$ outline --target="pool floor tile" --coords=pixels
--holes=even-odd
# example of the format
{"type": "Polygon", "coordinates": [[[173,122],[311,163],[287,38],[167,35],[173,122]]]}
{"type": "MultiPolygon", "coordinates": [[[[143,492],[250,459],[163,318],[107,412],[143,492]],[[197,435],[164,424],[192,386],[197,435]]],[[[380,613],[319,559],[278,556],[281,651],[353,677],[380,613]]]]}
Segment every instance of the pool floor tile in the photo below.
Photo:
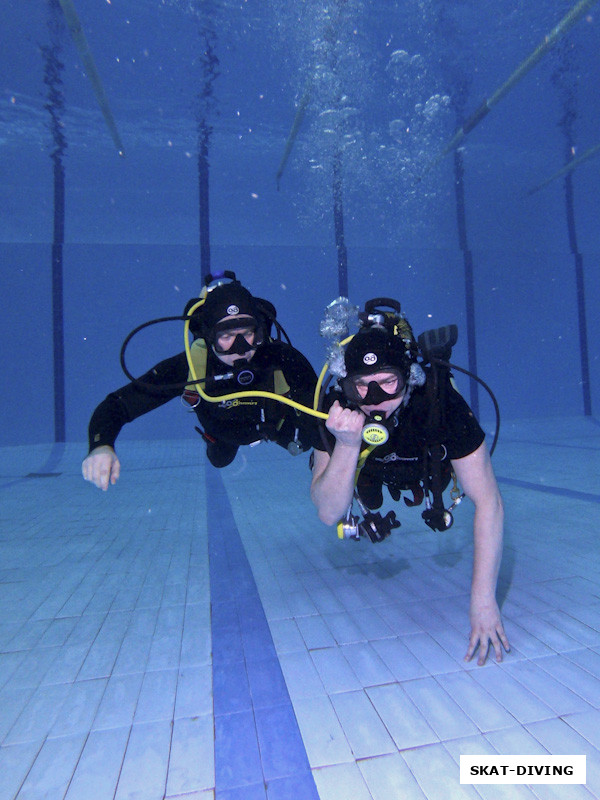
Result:
{"type": "MultiPolygon", "coordinates": [[[[467,503],[456,511],[454,529],[445,536],[421,529],[418,512],[402,511],[403,526],[381,545],[343,541],[319,521],[308,497],[307,458],[292,459],[280,448],[256,448],[220,472],[206,465],[195,442],[122,442],[119,453],[134,468],[104,495],[80,479],[81,444],[61,447],[53,482],[16,477],[3,488],[0,557],[0,800],[136,800],[363,800],[534,797],[538,800],[591,800],[600,793],[600,550],[593,527],[600,493],[600,471],[589,472],[584,496],[579,485],[581,447],[589,459],[600,451],[600,427],[584,418],[555,424],[541,437],[535,423],[513,424],[494,462],[507,509],[506,546],[498,596],[505,599],[505,627],[514,649],[498,664],[463,663],[467,643],[472,511],[467,503]],[[584,753],[588,760],[588,786],[480,788],[459,785],[459,753],[521,753],[584,753]],[[53,513],[30,516],[31,505],[53,513]],[[537,522],[542,512],[546,522],[542,538],[537,522]],[[156,465],[168,465],[157,482],[156,465]]],[[[10,448],[12,463],[30,463],[42,449],[10,448]]]]}

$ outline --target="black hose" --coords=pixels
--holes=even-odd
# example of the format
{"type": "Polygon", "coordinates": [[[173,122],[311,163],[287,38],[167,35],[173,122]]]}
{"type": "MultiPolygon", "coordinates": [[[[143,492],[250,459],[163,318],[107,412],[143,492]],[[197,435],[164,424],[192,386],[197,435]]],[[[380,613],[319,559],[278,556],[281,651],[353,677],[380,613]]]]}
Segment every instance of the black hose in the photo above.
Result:
{"type": "Polygon", "coordinates": [[[205,383],[205,378],[194,381],[190,381],[167,384],[161,384],[146,382],[139,379],[132,375],[128,369],[125,362],[125,353],[131,339],[141,331],[146,328],[159,323],[170,321],[188,321],[190,317],[183,315],[157,318],[146,322],[133,329],[126,337],[121,347],[120,354],[120,364],[123,371],[127,378],[133,383],[139,386],[154,389],[181,389],[198,384],[205,383]]]}
{"type": "Polygon", "coordinates": [[[490,450],[490,457],[493,453],[498,441],[500,426],[500,409],[496,398],[490,387],[480,378],[475,374],[468,370],[452,363],[436,358],[431,358],[430,362],[461,372],[466,375],[475,380],[484,388],[490,397],[494,407],[496,418],[496,423],[495,430],[490,450]]]}
{"type": "MultiPolygon", "coordinates": [[[[186,322],[192,319],[193,315],[191,317],[187,315],[180,315],[176,316],[169,316],[157,318],[143,323],[132,330],[126,337],[123,342],[120,352],[120,364],[123,371],[127,378],[133,383],[139,386],[155,389],[183,389],[187,387],[205,383],[206,379],[204,378],[191,381],[167,384],[161,384],[145,382],[135,377],[128,369],[125,362],[125,352],[131,340],[140,332],[144,329],[159,323],[174,321],[181,321],[186,322]]],[[[281,341],[282,334],[288,343],[291,347],[291,341],[286,331],[275,317],[269,320],[274,324],[277,331],[277,340],[281,341]]]]}

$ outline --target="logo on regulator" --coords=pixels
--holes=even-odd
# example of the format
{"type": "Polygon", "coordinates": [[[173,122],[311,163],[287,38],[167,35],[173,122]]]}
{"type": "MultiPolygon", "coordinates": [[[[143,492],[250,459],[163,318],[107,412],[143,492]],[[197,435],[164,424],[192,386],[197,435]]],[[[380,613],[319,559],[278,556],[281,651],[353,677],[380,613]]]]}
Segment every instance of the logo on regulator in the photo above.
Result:
{"type": "Polygon", "coordinates": [[[389,437],[389,432],[383,423],[384,421],[384,416],[380,414],[372,414],[370,418],[363,428],[362,433],[363,441],[372,446],[378,446],[386,443],[389,437]]]}

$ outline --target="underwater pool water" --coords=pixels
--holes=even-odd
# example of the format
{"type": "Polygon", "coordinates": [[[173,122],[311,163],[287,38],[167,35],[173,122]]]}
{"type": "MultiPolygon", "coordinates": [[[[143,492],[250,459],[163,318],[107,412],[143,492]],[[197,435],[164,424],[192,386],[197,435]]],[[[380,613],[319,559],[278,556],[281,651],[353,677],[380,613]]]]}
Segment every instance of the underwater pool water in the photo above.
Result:
{"type": "MultiPolygon", "coordinates": [[[[597,561],[599,341],[598,112],[600,6],[593,2],[507,2],[251,0],[35,0],[24,13],[18,0],[5,0],[3,20],[0,236],[4,378],[0,387],[3,509],[0,533],[0,798],[303,798],[478,797],[486,792],[457,783],[460,753],[586,753],[588,787],[561,786],[561,799],[599,796],[600,598],[597,561]],[[308,496],[309,466],[268,445],[245,452],[219,474],[209,468],[189,414],[175,401],[126,427],[118,440],[124,476],[106,496],[83,483],[79,473],[91,411],[106,394],[126,382],[118,361],[126,333],[147,319],[180,314],[210,270],[233,269],[249,288],[272,301],[293,342],[319,371],[326,354],[318,329],[326,305],[343,293],[358,305],[379,294],[398,299],[416,333],[455,322],[460,330],[452,361],[476,371],[495,390],[503,419],[494,463],[507,508],[506,544],[499,593],[513,651],[500,667],[463,664],[468,602],[471,512],[465,502],[449,535],[426,533],[414,512],[383,546],[341,541],[318,521],[308,496]]],[[[135,374],[183,349],[183,324],[174,321],[139,334],[127,354],[135,374]]],[[[494,422],[492,403],[465,376],[457,375],[458,386],[490,433],[494,422]]],[[[519,797],[554,798],[552,786],[519,787],[519,797]]]]}

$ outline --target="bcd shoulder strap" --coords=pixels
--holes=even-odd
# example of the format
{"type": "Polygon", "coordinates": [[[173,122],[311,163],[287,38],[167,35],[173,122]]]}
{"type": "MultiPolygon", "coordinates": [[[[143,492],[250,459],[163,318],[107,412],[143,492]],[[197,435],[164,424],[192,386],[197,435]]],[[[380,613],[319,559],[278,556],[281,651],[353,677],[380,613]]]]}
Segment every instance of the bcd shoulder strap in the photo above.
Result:
{"type": "Polygon", "coordinates": [[[192,343],[190,347],[190,357],[195,373],[195,378],[191,368],[188,371],[188,383],[183,392],[183,399],[193,407],[197,405],[200,399],[197,389],[198,384],[192,382],[197,381],[204,381],[206,375],[207,353],[207,347],[204,339],[196,338],[192,343]]]}
{"type": "Polygon", "coordinates": [[[442,461],[447,455],[442,441],[445,425],[446,392],[448,381],[448,369],[438,365],[432,364],[430,368],[426,385],[427,396],[429,408],[426,429],[426,440],[423,451],[424,476],[423,481],[426,497],[430,494],[431,498],[427,508],[423,511],[422,516],[427,525],[434,530],[444,531],[448,527],[445,521],[445,509],[443,499],[442,461]]]}
{"type": "Polygon", "coordinates": [[[274,382],[274,393],[279,395],[283,395],[287,394],[290,390],[290,386],[287,382],[283,373],[280,369],[276,369],[273,374],[274,382]]]}

